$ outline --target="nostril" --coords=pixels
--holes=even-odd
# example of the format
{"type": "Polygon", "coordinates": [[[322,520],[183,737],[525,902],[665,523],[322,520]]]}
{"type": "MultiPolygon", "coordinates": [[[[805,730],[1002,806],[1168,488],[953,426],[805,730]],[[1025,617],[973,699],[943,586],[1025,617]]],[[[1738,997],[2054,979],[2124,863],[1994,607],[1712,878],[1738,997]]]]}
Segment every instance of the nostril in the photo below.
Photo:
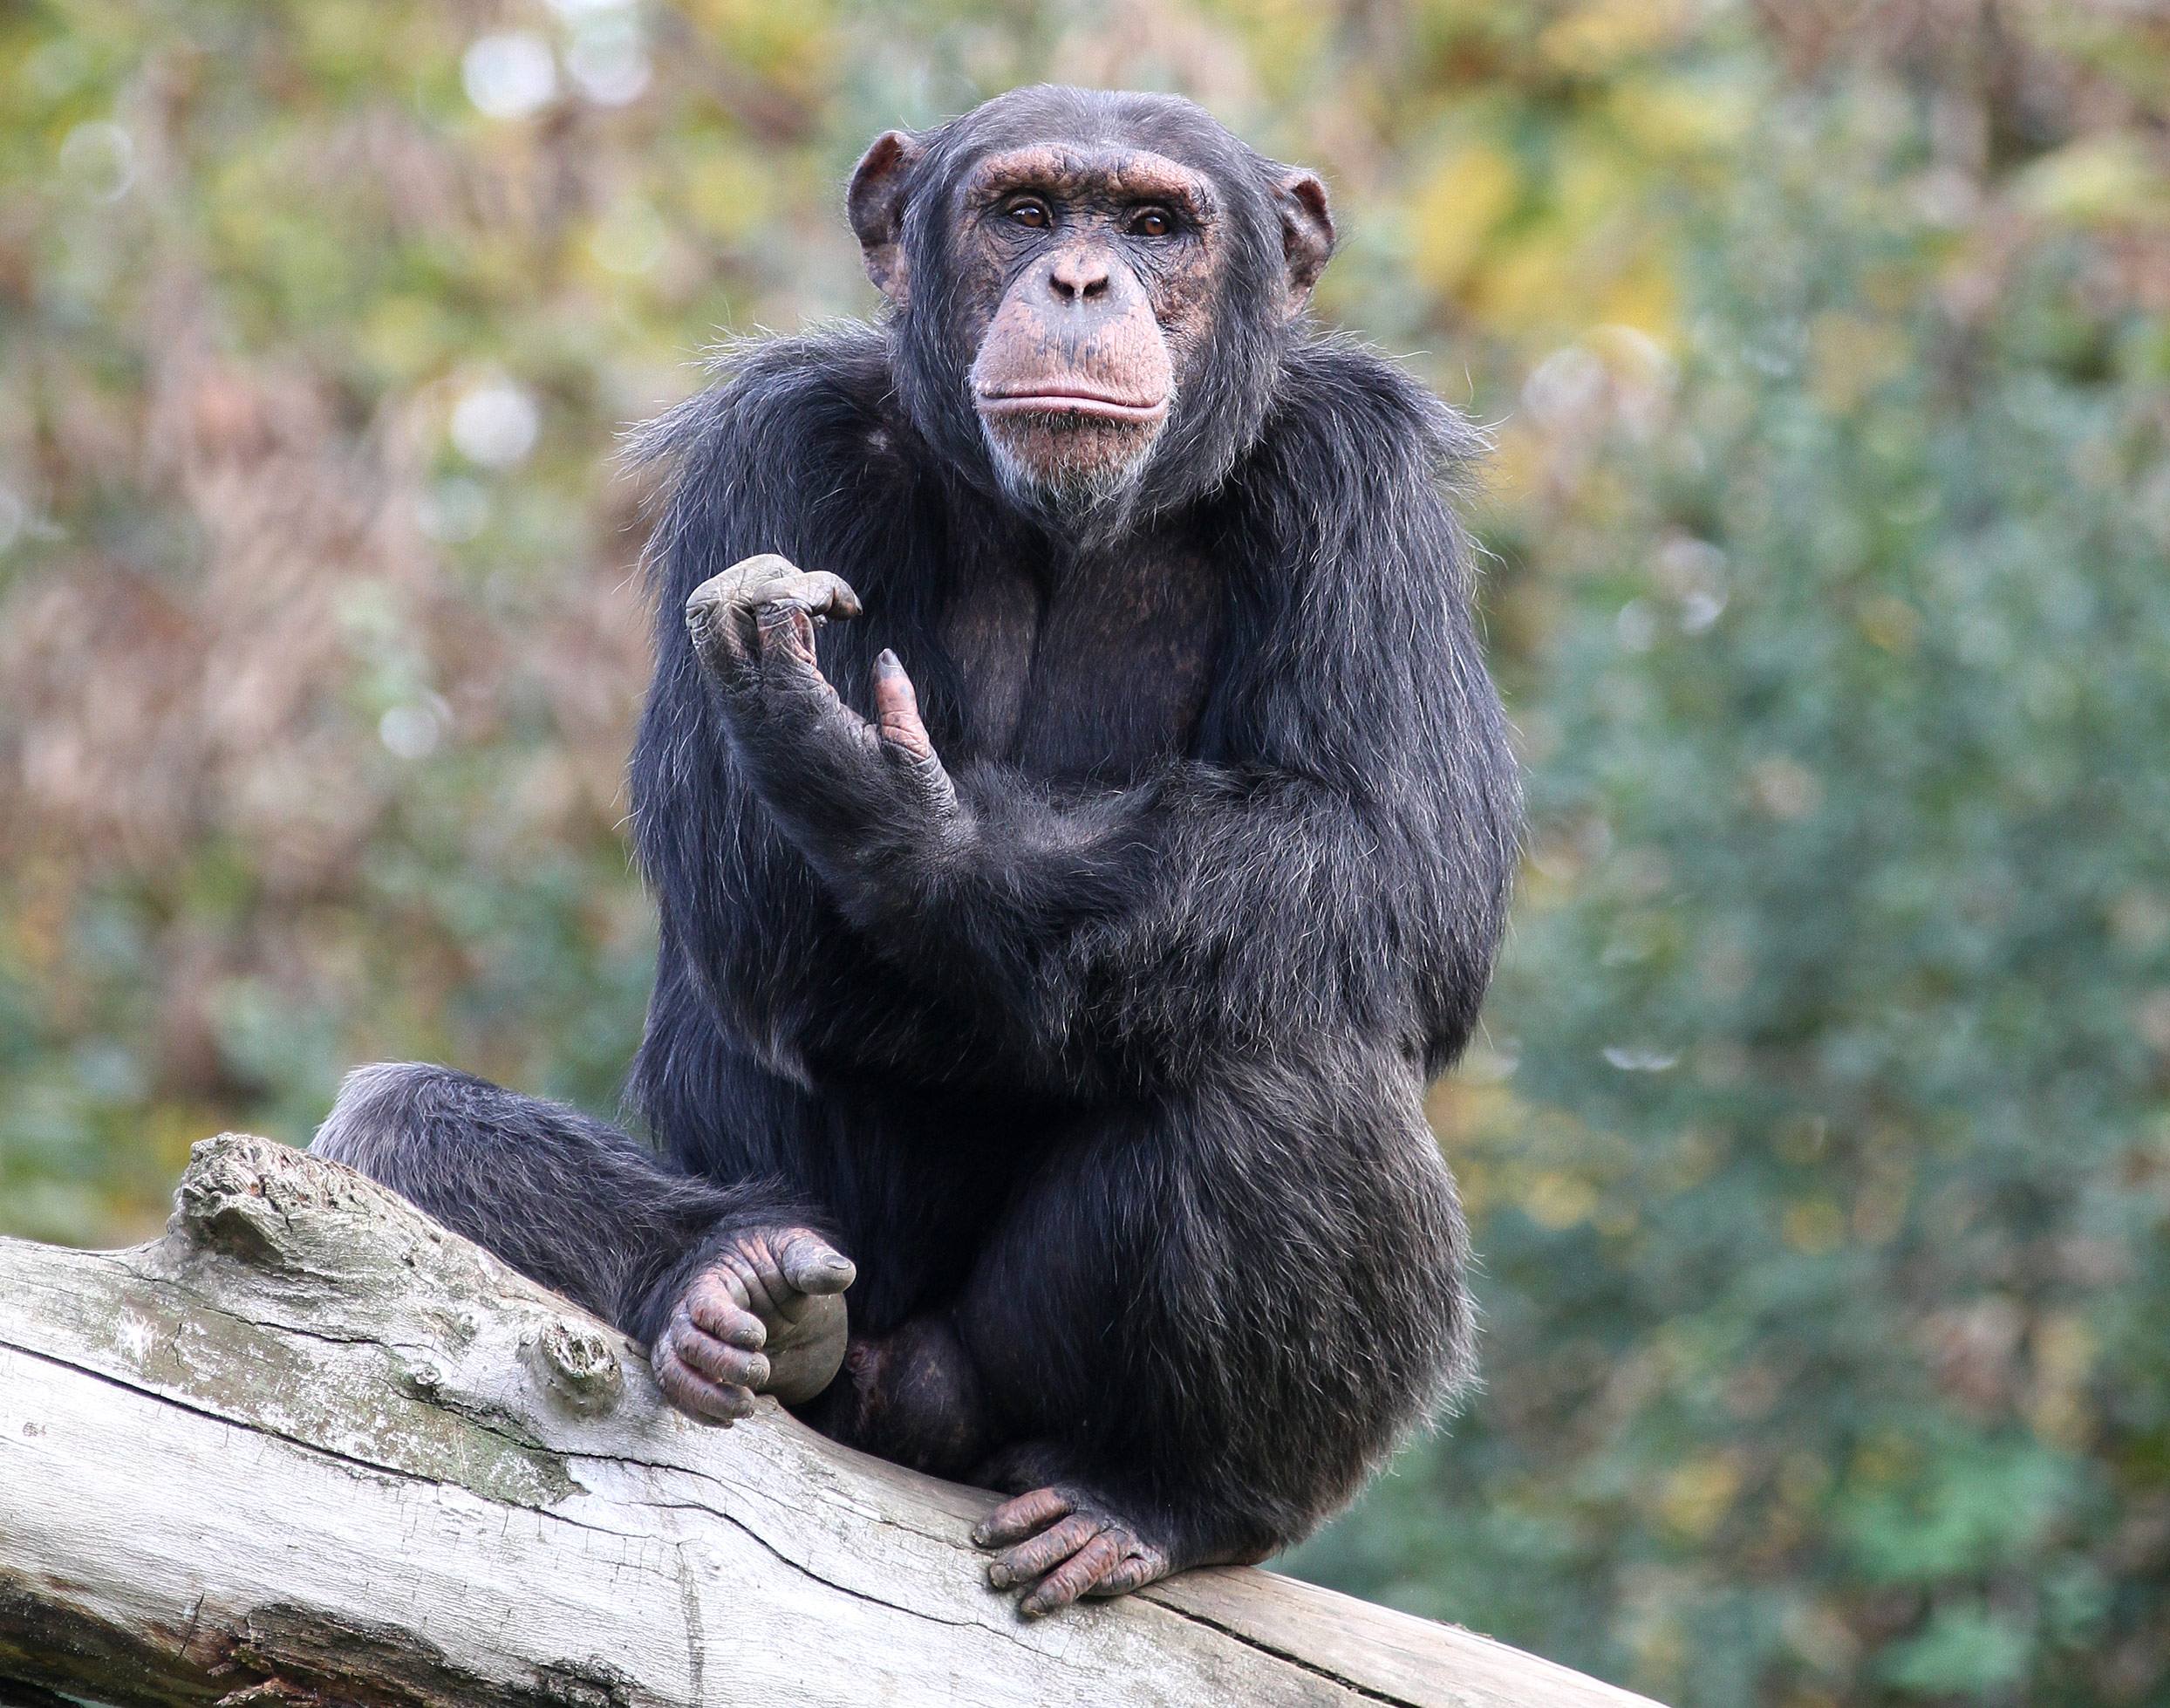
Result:
{"type": "Polygon", "coordinates": [[[1102,258],[1074,255],[1055,258],[1046,274],[1054,299],[1067,306],[1104,299],[1111,293],[1112,271],[1102,258]]]}

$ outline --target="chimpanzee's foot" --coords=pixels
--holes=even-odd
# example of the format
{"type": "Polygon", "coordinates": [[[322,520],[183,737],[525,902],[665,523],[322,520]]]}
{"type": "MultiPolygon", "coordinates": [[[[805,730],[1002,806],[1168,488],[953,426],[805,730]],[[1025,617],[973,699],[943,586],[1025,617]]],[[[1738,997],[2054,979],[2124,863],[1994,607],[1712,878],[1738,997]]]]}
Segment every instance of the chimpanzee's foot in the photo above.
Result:
{"type": "Polygon", "coordinates": [[[856,1277],[853,1264],[817,1235],[804,1228],[782,1228],[736,1234],[687,1285],[650,1351],[658,1384],[681,1410],[709,1421],[727,1424],[750,1413],[756,1394],[769,1393],[786,1404],[801,1404],[820,1393],[836,1375],[846,1351],[848,1321],[843,1293],[856,1277]]]}
{"type": "Polygon", "coordinates": [[[1174,1568],[1168,1551],[1110,1511],[1088,1491],[1073,1485],[1059,1485],[1027,1492],[1005,1503],[973,1530],[972,1541],[979,1547],[1003,1549],[988,1567],[988,1582],[997,1589],[1035,1584],[1019,1602],[1020,1613],[1034,1619],[1074,1602],[1079,1596],[1108,1597],[1128,1593],[1169,1575],[1174,1568]]]}

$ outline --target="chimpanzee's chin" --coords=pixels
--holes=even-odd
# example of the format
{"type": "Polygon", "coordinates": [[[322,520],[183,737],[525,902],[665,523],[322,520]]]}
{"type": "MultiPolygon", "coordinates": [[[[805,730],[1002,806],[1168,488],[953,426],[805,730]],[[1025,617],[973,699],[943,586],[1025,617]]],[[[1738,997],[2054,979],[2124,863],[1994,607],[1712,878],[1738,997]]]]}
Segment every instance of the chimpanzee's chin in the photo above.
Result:
{"type": "Polygon", "coordinates": [[[1015,504],[1059,521],[1081,521],[1120,508],[1139,486],[1163,425],[1081,420],[1078,416],[1049,414],[982,418],[987,442],[1004,490],[1015,504]]]}

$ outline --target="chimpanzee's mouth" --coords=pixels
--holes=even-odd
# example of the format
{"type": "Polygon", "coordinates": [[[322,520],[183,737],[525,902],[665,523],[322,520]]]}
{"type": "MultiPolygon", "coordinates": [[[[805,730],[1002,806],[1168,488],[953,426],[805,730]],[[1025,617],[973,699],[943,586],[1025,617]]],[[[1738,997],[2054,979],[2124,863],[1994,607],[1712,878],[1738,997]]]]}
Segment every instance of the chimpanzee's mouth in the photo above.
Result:
{"type": "Polygon", "coordinates": [[[984,416],[1080,416],[1116,423],[1147,425],[1159,422],[1169,412],[1169,398],[1145,400],[1075,389],[1059,390],[1006,393],[979,392],[977,406],[984,416]]]}

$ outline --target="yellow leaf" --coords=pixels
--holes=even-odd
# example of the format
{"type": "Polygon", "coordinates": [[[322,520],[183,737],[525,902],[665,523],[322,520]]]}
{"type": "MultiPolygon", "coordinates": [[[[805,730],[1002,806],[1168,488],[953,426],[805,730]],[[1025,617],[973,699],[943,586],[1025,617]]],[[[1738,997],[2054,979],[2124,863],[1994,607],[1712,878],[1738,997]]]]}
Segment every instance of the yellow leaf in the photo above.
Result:
{"type": "Polygon", "coordinates": [[[1703,76],[1655,79],[1624,83],[1612,96],[1613,113],[1623,131],[1636,143],[1659,155],[1708,154],[1733,147],[1746,135],[1755,119],[1755,93],[1744,80],[1703,76]]]}
{"type": "Polygon", "coordinates": [[[1487,237],[1515,204],[1520,192],[1520,174],[1512,156],[1493,145],[1479,143],[1459,147],[1435,167],[1411,197],[1409,213],[1413,229],[1413,270],[1418,278],[1443,295],[1455,290],[1464,280],[1487,237]]]}
{"type": "Polygon", "coordinates": [[[1537,44],[1539,56],[1559,70],[1586,76],[1603,72],[1621,60],[1648,53],[1672,44],[1689,20],[1685,0],[1593,0],[1554,22],[1540,34],[1537,44]]]}
{"type": "Polygon", "coordinates": [[[1729,1513],[1743,1481],[1739,1467],[1726,1455],[1714,1455],[1682,1465],[1666,1479],[1657,1502],[1659,1516],[1668,1527],[1687,1539],[1700,1540],[1709,1535],[1729,1513]]]}
{"type": "Polygon", "coordinates": [[[1810,328],[1811,360],[1808,389],[1818,404],[1834,415],[1852,413],[1867,394],[1906,369],[1910,353],[1905,338],[1891,325],[1839,311],[1817,315],[1810,328]]]}
{"type": "Polygon", "coordinates": [[[2115,133],[2083,138],[2033,163],[2020,175],[2016,188],[2021,203],[2035,212],[2081,223],[2160,223],[2170,218],[2170,188],[2166,188],[2166,167],[2139,139],[2128,133],[2115,133]]]}

